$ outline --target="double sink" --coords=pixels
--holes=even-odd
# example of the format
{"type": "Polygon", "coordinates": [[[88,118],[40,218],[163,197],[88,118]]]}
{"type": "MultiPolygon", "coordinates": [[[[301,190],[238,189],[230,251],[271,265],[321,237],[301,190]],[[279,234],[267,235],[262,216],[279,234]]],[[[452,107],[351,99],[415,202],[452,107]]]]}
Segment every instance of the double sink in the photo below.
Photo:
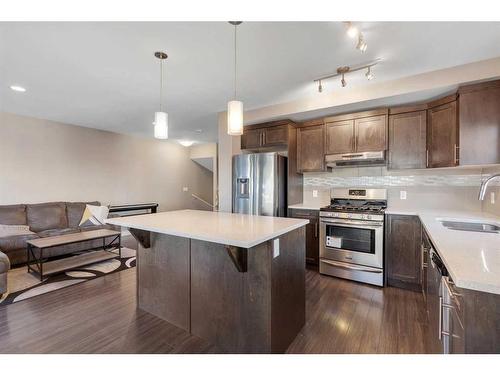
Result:
{"type": "Polygon", "coordinates": [[[449,219],[438,219],[444,227],[454,230],[463,231],[475,232],[486,233],[500,233],[500,225],[495,224],[487,222],[473,221],[461,221],[449,219]]]}

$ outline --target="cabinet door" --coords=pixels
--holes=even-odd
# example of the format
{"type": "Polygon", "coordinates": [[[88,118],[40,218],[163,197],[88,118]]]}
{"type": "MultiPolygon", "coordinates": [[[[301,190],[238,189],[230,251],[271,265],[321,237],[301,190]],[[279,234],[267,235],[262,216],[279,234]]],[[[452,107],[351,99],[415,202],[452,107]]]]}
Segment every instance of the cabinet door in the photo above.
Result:
{"type": "Polygon", "coordinates": [[[251,149],[258,148],[262,146],[262,129],[254,129],[250,130],[244,130],[244,132],[242,136],[241,137],[241,149],[251,149]]]}
{"type": "Polygon", "coordinates": [[[457,103],[454,101],[430,109],[428,110],[427,135],[428,167],[434,168],[437,167],[449,167],[458,165],[458,135],[457,112],[457,103]]]}
{"type": "Polygon", "coordinates": [[[450,353],[457,354],[465,354],[465,340],[464,338],[465,334],[465,330],[461,320],[460,319],[459,314],[455,306],[454,308],[450,309],[450,353]]]}
{"type": "Polygon", "coordinates": [[[310,264],[317,265],[319,264],[319,222],[318,213],[312,214],[301,214],[300,211],[302,210],[294,210],[291,214],[292,218],[306,219],[310,220],[310,223],[306,225],[306,262],[310,264]]]}
{"type": "Polygon", "coordinates": [[[397,114],[389,116],[389,163],[388,167],[391,169],[403,169],[426,168],[426,128],[427,118],[425,109],[420,111],[397,114]]]}
{"type": "Polygon", "coordinates": [[[500,164],[500,81],[494,81],[465,87],[459,91],[459,111],[460,143],[460,165],[473,165],[496,164],[500,164]]]}
{"type": "Polygon", "coordinates": [[[430,243],[427,236],[425,232],[422,227],[422,241],[421,245],[422,259],[422,291],[424,299],[425,302],[427,298],[427,276],[429,264],[429,257],[430,243]]]}
{"type": "Polygon", "coordinates": [[[431,353],[442,353],[443,351],[442,342],[440,338],[441,324],[440,320],[441,318],[441,294],[440,290],[441,282],[441,274],[438,268],[434,265],[430,259],[427,274],[427,291],[426,306],[428,315],[429,327],[429,333],[427,336],[427,344],[431,353]]]}
{"type": "Polygon", "coordinates": [[[378,116],[368,117],[355,120],[355,148],[356,152],[375,151],[387,150],[387,115],[380,115],[378,116]]]}
{"type": "Polygon", "coordinates": [[[341,121],[326,123],[325,127],[326,131],[325,152],[327,154],[332,154],[349,153],[354,152],[354,120],[348,120],[346,121],[341,121]]]}
{"type": "Polygon", "coordinates": [[[388,215],[387,219],[386,240],[386,265],[387,281],[388,285],[419,291],[421,290],[421,228],[419,218],[415,216],[399,215],[388,215]]]}
{"type": "Polygon", "coordinates": [[[288,139],[288,125],[280,126],[271,127],[263,129],[263,146],[287,145],[288,139]]]}
{"type": "Polygon", "coordinates": [[[297,129],[297,170],[300,172],[324,171],[324,125],[317,125],[315,126],[310,126],[297,129]]]}

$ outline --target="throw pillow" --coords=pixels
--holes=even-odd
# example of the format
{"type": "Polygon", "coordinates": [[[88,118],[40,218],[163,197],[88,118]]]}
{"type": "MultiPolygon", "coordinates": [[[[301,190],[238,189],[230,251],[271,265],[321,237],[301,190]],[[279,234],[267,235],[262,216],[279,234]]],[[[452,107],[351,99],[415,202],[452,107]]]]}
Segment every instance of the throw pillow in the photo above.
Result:
{"type": "Polygon", "coordinates": [[[96,206],[87,204],[85,209],[81,220],[79,226],[99,225],[103,225],[108,217],[109,212],[109,208],[106,206],[96,206]]]}
{"type": "Polygon", "coordinates": [[[27,235],[34,234],[34,232],[30,231],[29,226],[25,225],[10,225],[0,224],[0,238],[4,237],[20,235],[27,235]]]}

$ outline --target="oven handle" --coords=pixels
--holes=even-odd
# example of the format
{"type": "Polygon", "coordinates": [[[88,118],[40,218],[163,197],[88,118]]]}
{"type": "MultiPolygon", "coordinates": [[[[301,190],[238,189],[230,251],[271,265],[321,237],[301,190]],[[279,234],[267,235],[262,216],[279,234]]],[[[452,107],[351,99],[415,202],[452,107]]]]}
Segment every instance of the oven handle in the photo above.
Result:
{"type": "Polygon", "coordinates": [[[321,222],[324,223],[335,224],[339,224],[339,226],[352,227],[352,228],[361,227],[365,227],[375,229],[377,229],[383,226],[382,222],[379,223],[375,222],[359,221],[345,220],[323,219],[322,217],[321,222]]]}
{"type": "Polygon", "coordinates": [[[328,260],[322,259],[321,262],[334,266],[351,270],[368,272],[375,273],[382,273],[382,271],[383,270],[364,267],[360,267],[352,265],[345,264],[345,263],[328,260]]]}

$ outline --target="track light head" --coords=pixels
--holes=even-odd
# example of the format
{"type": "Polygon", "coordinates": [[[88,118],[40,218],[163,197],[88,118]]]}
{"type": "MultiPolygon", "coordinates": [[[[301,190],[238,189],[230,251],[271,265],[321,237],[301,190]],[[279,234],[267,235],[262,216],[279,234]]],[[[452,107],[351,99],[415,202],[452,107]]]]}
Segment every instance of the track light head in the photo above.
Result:
{"type": "Polygon", "coordinates": [[[322,93],[323,89],[321,80],[319,80],[318,83],[318,92],[321,93],[322,93]]]}
{"type": "Polygon", "coordinates": [[[347,83],[347,82],[345,81],[344,74],[342,74],[341,83],[342,87],[346,87],[347,83]]]}
{"type": "Polygon", "coordinates": [[[374,77],[373,73],[371,72],[371,68],[372,67],[368,66],[367,71],[365,75],[368,80],[372,80],[374,77]]]}
{"type": "Polygon", "coordinates": [[[352,22],[348,22],[346,23],[347,27],[346,32],[349,37],[354,38],[357,36],[358,36],[359,32],[358,28],[351,23],[352,22]]]}
{"type": "Polygon", "coordinates": [[[361,33],[358,38],[358,42],[356,46],[356,48],[362,52],[365,52],[367,49],[367,43],[365,42],[363,37],[361,33]]]}

